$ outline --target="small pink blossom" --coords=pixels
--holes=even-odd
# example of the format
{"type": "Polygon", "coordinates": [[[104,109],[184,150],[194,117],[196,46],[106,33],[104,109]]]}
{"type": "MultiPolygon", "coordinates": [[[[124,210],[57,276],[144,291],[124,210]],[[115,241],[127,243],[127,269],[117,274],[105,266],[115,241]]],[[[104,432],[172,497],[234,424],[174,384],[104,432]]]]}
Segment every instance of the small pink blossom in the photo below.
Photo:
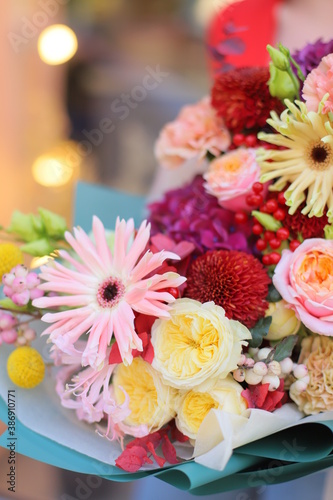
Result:
{"type": "Polygon", "coordinates": [[[1,332],[2,341],[8,344],[12,344],[15,343],[18,337],[17,331],[14,329],[10,329],[12,330],[5,330],[1,332]]]}
{"type": "Polygon", "coordinates": [[[308,110],[311,111],[318,112],[319,105],[325,95],[328,94],[328,98],[325,100],[322,112],[325,114],[333,110],[333,54],[329,54],[322,59],[318,67],[312,70],[307,77],[304,83],[303,90],[303,97],[306,103],[308,110]]]}
{"type": "Polygon", "coordinates": [[[333,332],[333,240],[315,238],[306,240],[293,252],[285,249],[282,253],[282,257],[275,269],[273,280],[274,285],[284,299],[294,311],[303,324],[313,332],[323,335],[332,336],[333,332]]]}
{"type": "Polygon", "coordinates": [[[2,282],[4,286],[3,290],[4,294],[12,300],[17,306],[25,306],[29,301],[43,296],[44,292],[36,287],[40,284],[40,280],[37,274],[33,272],[29,272],[25,266],[21,265],[17,265],[8,273],[3,275],[2,282]]]}
{"type": "Polygon", "coordinates": [[[11,329],[15,326],[17,325],[17,318],[15,317],[11,314],[7,312],[4,312],[0,311],[0,331],[2,330],[6,330],[11,329]]]}
{"type": "Polygon", "coordinates": [[[0,346],[2,342],[6,343],[11,344],[15,342],[18,336],[15,327],[17,324],[17,318],[12,315],[12,314],[5,312],[0,311],[0,346]]]}
{"type": "Polygon", "coordinates": [[[166,168],[173,169],[178,167],[186,161],[196,157],[203,159],[208,152],[215,156],[227,150],[231,142],[229,131],[225,126],[223,120],[216,115],[215,110],[211,107],[209,97],[206,97],[198,103],[183,107],[176,120],[167,124],[162,130],[155,146],[155,154],[160,164],[166,168]]]}
{"type": "Polygon", "coordinates": [[[220,205],[224,208],[233,211],[250,211],[253,209],[246,204],[246,196],[250,194],[252,186],[254,183],[259,181],[260,175],[260,168],[256,160],[256,149],[250,149],[240,148],[225,154],[211,162],[207,173],[203,176],[206,182],[204,186],[207,192],[217,198],[220,205]]]}

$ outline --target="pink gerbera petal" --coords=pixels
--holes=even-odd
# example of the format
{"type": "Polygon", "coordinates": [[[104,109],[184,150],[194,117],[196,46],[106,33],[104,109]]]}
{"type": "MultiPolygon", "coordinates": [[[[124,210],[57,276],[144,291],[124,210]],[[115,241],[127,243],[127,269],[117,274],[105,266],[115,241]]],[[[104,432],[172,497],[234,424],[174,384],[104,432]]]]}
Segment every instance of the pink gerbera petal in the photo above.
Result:
{"type": "Polygon", "coordinates": [[[56,344],[57,348],[67,353],[73,352],[75,344],[83,334],[87,334],[87,343],[82,355],[82,364],[100,368],[108,359],[107,353],[113,334],[118,345],[122,359],[127,363],[132,362],[132,349],[142,351],[142,342],[134,328],[134,311],[157,317],[169,317],[168,304],[174,301],[174,297],[167,292],[167,288],[180,286],[186,279],[175,273],[154,274],[166,259],[180,260],[178,255],[168,251],[152,252],[146,250],[150,235],[150,225],[144,220],[135,236],[134,221],[117,220],[113,254],[108,247],[103,223],[95,216],[93,222],[94,243],[81,228],[74,229],[74,235],[66,232],[66,239],[74,252],[59,251],[59,255],[65,265],[59,262],[53,261],[43,267],[40,276],[44,282],[40,287],[43,291],[61,294],[41,297],[33,301],[34,306],[41,308],[66,307],[70,309],[46,313],[42,319],[51,325],[44,333],[56,344]]]}

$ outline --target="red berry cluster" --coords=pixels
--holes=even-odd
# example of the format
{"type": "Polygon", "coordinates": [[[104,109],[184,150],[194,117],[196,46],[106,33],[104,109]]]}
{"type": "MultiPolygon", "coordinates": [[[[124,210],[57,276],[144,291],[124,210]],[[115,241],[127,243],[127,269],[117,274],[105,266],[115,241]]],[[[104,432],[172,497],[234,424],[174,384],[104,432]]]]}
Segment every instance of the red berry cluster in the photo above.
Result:
{"type": "Polygon", "coordinates": [[[232,142],[235,147],[239,147],[244,146],[249,148],[253,148],[259,146],[259,142],[256,135],[254,134],[248,134],[246,135],[241,133],[237,133],[233,135],[233,140],[232,142]]]}
{"type": "MultiPolygon", "coordinates": [[[[280,253],[274,251],[280,248],[282,242],[290,238],[290,232],[288,228],[282,226],[275,232],[265,229],[256,219],[252,229],[253,234],[260,236],[256,243],[256,247],[260,252],[269,249],[273,250],[273,251],[264,255],[262,259],[263,264],[268,266],[275,265],[280,261],[281,257],[280,253]]],[[[282,222],[286,218],[287,212],[285,205],[285,201],[284,192],[279,192],[278,194],[270,193],[269,198],[265,203],[261,205],[259,211],[273,216],[275,220],[282,222]]],[[[297,240],[291,240],[289,244],[290,251],[294,251],[301,243],[297,240]]]]}
{"type": "MultiPolygon", "coordinates": [[[[264,188],[262,184],[259,182],[255,182],[252,187],[252,191],[254,192],[246,196],[246,202],[248,206],[252,209],[259,207],[263,202],[263,197],[262,192],[264,188]]],[[[238,224],[243,224],[247,222],[248,218],[248,216],[246,212],[236,212],[235,215],[235,222],[238,224]]],[[[239,135],[241,134],[237,134],[235,135],[239,135]]]]}

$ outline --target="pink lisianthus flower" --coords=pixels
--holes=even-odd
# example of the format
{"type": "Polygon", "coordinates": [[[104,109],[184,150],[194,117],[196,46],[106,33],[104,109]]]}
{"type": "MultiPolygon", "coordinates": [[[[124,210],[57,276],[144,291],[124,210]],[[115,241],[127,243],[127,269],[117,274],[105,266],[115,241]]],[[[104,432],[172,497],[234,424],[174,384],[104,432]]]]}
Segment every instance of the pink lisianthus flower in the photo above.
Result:
{"type": "Polygon", "coordinates": [[[246,196],[250,194],[252,186],[254,183],[259,181],[260,175],[260,168],[256,160],[256,149],[237,148],[236,150],[229,152],[214,160],[210,164],[208,171],[204,176],[205,182],[204,186],[207,192],[217,198],[220,205],[224,208],[235,212],[240,211],[250,211],[253,209],[246,202],[246,196]]]}
{"type": "Polygon", "coordinates": [[[29,301],[40,297],[44,295],[44,292],[37,287],[40,285],[40,280],[38,276],[35,272],[29,272],[25,266],[21,265],[16,265],[10,272],[3,275],[2,282],[4,286],[3,290],[4,294],[12,300],[16,305],[21,306],[27,305],[29,301]]]}
{"type": "Polygon", "coordinates": [[[132,349],[142,350],[142,342],[136,333],[134,326],[134,311],[158,317],[169,317],[168,304],[176,299],[164,289],[181,285],[187,279],[174,272],[167,272],[163,274],[153,274],[161,266],[165,259],[179,260],[178,256],[171,252],[162,251],[154,254],[146,249],[150,234],[150,225],[144,220],[134,238],[134,221],[117,220],[114,241],[113,255],[108,246],[103,225],[99,218],[93,217],[93,232],[96,244],[92,242],[88,235],[80,228],[74,229],[74,236],[68,232],[64,235],[67,241],[77,255],[77,260],[66,251],[60,250],[59,255],[66,263],[67,267],[59,262],[53,261],[42,267],[40,276],[44,281],[39,289],[62,294],[57,296],[46,296],[33,301],[33,305],[40,308],[65,307],[70,309],[43,315],[42,321],[53,324],[44,331],[43,335],[50,335],[50,340],[61,350],[70,354],[81,335],[88,334],[88,340],[82,355],[82,365],[100,369],[107,359],[107,349],[114,334],[124,363],[130,364],[133,358],[132,349]]]}
{"type": "Polygon", "coordinates": [[[333,241],[317,238],[305,240],[294,252],[287,250],[282,251],[282,257],[275,269],[273,280],[274,285],[283,298],[295,312],[297,316],[305,326],[315,333],[329,336],[333,336],[333,241]]]}
{"type": "MultiPolygon", "coordinates": [[[[74,364],[80,360],[72,356],[72,364],[64,365],[57,373],[56,390],[61,400],[62,407],[76,410],[78,419],[91,423],[99,424],[97,427],[98,432],[109,440],[122,440],[124,433],[119,428],[119,423],[123,421],[130,413],[128,405],[128,398],[125,393],[125,402],[121,405],[117,404],[114,398],[111,380],[115,365],[105,365],[101,370],[97,371],[90,367],[83,368],[80,364],[74,364]]],[[[66,361],[65,357],[62,361],[66,361]]]]}
{"type": "Polygon", "coordinates": [[[320,103],[326,94],[328,94],[328,98],[324,101],[322,112],[325,114],[333,110],[333,54],[329,54],[322,59],[319,66],[311,71],[304,82],[303,91],[303,97],[306,103],[308,110],[311,111],[318,112],[318,108],[320,103]]]}
{"type": "Polygon", "coordinates": [[[227,150],[231,143],[230,133],[224,124],[223,120],[217,116],[215,111],[210,104],[209,97],[206,97],[198,103],[184,107],[179,114],[176,120],[167,124],[162,130],[155,146],[155,154],[160,164],[166,168],[173,169],[178,167],[186,161],[193,158],[203,159],[208,152],[216,156],[227,150]]]}

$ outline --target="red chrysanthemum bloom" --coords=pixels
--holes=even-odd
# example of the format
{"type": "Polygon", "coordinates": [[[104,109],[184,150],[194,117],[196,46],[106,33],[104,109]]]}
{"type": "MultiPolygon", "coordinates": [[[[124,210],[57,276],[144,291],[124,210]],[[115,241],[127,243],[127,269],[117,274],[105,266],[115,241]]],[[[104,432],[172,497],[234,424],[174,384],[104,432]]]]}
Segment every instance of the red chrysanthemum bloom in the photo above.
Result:
{"type": "Polygon", "coordinates": [[[328,219],[325,213],[322,217],[313,217],[309,218],[308,216],[301,213],[302,209],[306,206],[304,202],[296,211],[293,215],[287,214],[282,224],[287,228],[288,228],[293,238],[297,238],[300,234],[304,239],[315,238],[320,238],[324,237],[324,228],[328,223],[328,219]]]}
{"type": "Polygon", "coordinates": [[[223,118],[227,127],[235,133],[241,132],[245,129],[259,129],[265,126],[272,110],[280,114],[284,108],[280,100],[270,95],[267,83],[270,77],[268,68],[260,67],[245,67],[232,70],[228,72],[220,74],[215,81],[212,91],[212,105],[217,111],[218,116],[223,118]]]}
{"type": "Polygon", "coordinates": [[[268,287],[270,280],[265,269],[259,260],[245,252],[221,250],[208,252],[196,259],[191,265],[187,274],[187,285],[185,291],[185,296],[199,301],[203,303],[211,301],[224,308],[227,318],[239,321],[247,327],[253,327],[260,318],[264,316],[268,305],[265,299],[268,293],[268,287]]]}

